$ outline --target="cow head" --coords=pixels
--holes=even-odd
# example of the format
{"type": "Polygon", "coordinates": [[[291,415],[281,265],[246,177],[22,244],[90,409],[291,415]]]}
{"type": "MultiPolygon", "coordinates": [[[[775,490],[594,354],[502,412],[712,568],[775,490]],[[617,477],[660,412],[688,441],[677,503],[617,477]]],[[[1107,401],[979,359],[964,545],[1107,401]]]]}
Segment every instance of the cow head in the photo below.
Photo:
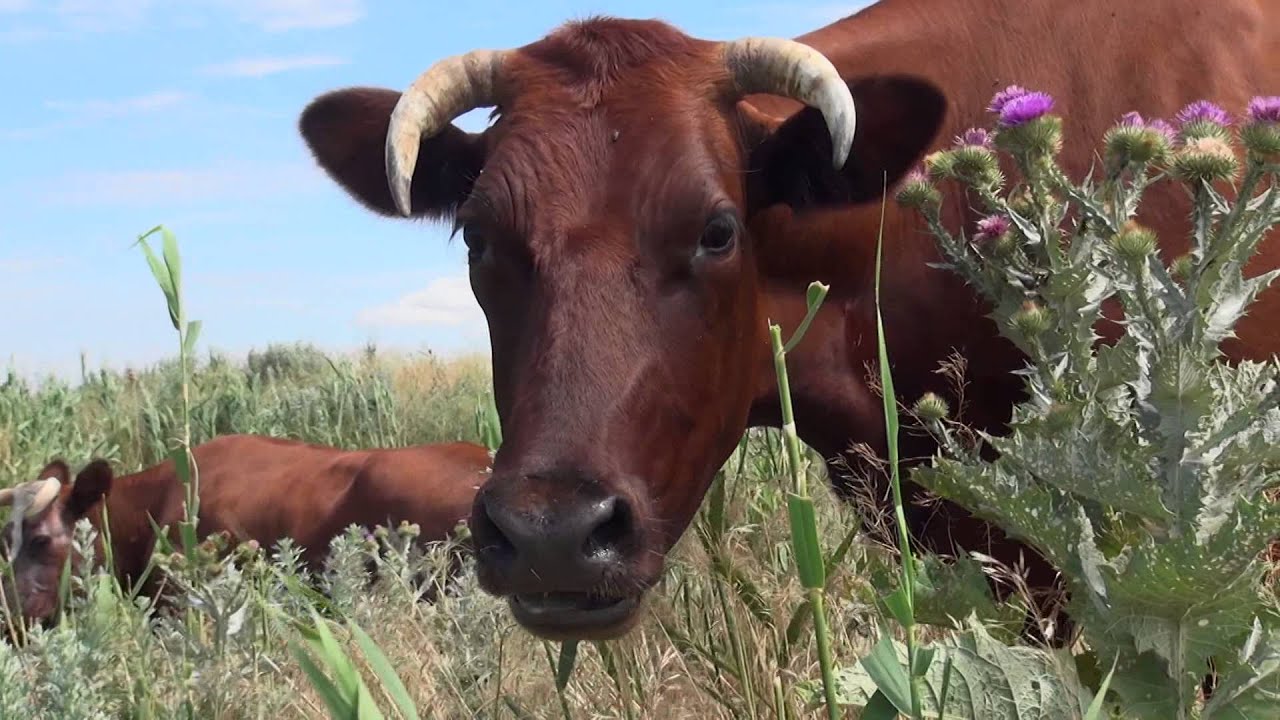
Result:
{"type": "Polygon", "coordinates": [[[505,441],[471,515],[481,585],[508,600],[519,623],[548,638],[605,638],[627,631],[645,592],[660,576],[666,554],[690,523],[711,481],[742,435],[769,356],[766,316],[760,299],[766,263],[751,231],[752,218],[769,206],[835,202],[872,204],[920,158],[940,126],[945,104],[937,89],[918,79],[872,75],[846,82],[823,54],[797,42],[759,37],[721,43],[694,39],[661,22],[596,20],[566,26],[536,43],[512,51],[478,51],[441,61],[421,74],[406,92],[352,87],[316,98],[301,115],[300,131],[322,168],[353,197],[378,214],[453,220],[467,247],[471,286],[489,322],[495,397],[505,441]],[[741,100],[751,92],[785,96],[808,106],[784,121],[759,112],[741,100]],[[463,132],[450,121],[476,107],[496,107],[495,122],[482,133],[463,132]]]}
{"type": "Polygon", "coordinates": [[[68,465],[56,459],[44,468],[36,480],[16,487],[0,490],[0,506],[13,505],[11,517],[0,532],[0,556],[8,563],[2,582],[3,596],[10,608],[29,621],[42,621],[51,618],[57,609],[60,574],[72,554],[74,527],[109,491],[113,478],[111,467],[105,460],[94,460],[81,471],[72,483],[68,465]]]}

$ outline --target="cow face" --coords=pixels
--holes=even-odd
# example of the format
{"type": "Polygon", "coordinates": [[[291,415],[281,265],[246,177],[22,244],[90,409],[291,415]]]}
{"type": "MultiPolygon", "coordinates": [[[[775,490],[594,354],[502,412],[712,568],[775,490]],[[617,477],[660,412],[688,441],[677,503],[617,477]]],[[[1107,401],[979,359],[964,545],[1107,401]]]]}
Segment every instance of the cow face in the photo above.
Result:
{"type": "Polygon", "coordinates": [[[519,623],[547,638],[604,638],[623,633],[634,620],[643,595],[661,574],[665,555],[688,526],[716,471],[740,439],[770,355],[761,297],[764,259],[751,230],[753,216],[769,206],[874,201],[917,161],[941,122],[944,102],[934,87],[914,79],[877,77],[847,83],[812,49],[787,41],[753,39],[725,44],[694,40],[659,22],[598,20],[572,25],[518,51],[473,54],[434,66],[406,94],[365,88],[336,91],[316,99],[301,116],[300,131],[322,167],[346,190],[376,213],[453,219],[468,249],[471,285],[489,323],[496,399],[504,436],[491,477],[477,497],[471,521],[482,587],[507,598],[519,623]],[[790,95],[810,105],[784,122],[754,112],[739,100],[746,91],[790,95]],[[498,106],[497,121],[482,134],[467,134],[448,123],[456,115],[483,104],[498,106]]]}
{"type": "Polygon", "coordinates": [[[14,504],[14,512],[0,532],[0,555],[4,560],[3,596],[11,612],[31,621],[46,621],[57,611],[60,574],[67,562],[74,559],[72,550],[74,526],[109,492],[113,477],[109,464],[102,460],[94,460],[80,472],[72,484],[68,465],[55,459],[40,474],[38,480],[10,491],[0,491],[0,505],[14,504]]]}

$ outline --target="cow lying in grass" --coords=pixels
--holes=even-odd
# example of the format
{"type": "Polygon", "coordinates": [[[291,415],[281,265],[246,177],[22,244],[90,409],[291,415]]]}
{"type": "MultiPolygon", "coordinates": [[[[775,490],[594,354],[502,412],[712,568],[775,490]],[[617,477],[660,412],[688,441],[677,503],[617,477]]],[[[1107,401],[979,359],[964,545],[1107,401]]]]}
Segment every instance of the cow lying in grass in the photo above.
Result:
{"type": "MultiPolygon", "coordinates": [[[[300,548],[304,563],[317,570],[327,555],[330,541],[350,525],[394,527],[403,521],[420,526],[419,542],[443,541],[470,512],[475,493],[489,471],[490,458],[487,449],[471,443],[432,444],[404,448],[351,451],[287,440],[249,435],[222,436],[192,449],[199,474],[200,507],[199,538],[225,532],[234,542],[256,541],[265,547],[289,536],[300,548]]],[[[86,517],[98,533],[97,562],[103,555],[102,508],[106,508],[114,572],[127,588],[137,583],[145,595],[156,591],[155,578],[145,573],[157,539],[153,528],[169,526],[172,542],[177,542],[177,526],[183,518],[184,487],[171,460],[133,474],[116,478],[106,460],[95,459],[72,479],[70,469],[61,459],[50,462],[35,481],[0,491],[0,506],[15,506],[0,539],[11,568],[3,580],[4,597],[19,605],[27,621],[47,621],[57,610],[60,573],[72,553],[74,525],[86,517]]]]}

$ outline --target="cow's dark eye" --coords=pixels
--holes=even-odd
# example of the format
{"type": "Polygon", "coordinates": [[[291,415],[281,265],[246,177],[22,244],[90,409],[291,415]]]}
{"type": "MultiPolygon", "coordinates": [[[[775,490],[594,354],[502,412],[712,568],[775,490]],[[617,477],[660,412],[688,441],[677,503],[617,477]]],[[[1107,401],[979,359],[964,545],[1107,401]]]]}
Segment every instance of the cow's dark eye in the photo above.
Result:
{"type": "Polygon", "coordinates": [[[736,242],[739,226],[735,217],[729,213],[721,213],[713,217],[705,227],[699,242],[698,255],[723,255],[732,250],[736,242]]]}
{"type": "Polygon", "coordinates": [[[468,250],[468,262],[473,263],[477,262],[483,257],[487,244],[487,242],[482,232],[477,229],[472,225],[468,225],[463,228],[463,240],[468,250]]]}
{"type": "Polygon", "coordinates": [[[47,535],[36,535],[27,540],[27,545],[30,550],[34,552],[40,552],[48,548],[50,541],[50,537],[47,535]]]}

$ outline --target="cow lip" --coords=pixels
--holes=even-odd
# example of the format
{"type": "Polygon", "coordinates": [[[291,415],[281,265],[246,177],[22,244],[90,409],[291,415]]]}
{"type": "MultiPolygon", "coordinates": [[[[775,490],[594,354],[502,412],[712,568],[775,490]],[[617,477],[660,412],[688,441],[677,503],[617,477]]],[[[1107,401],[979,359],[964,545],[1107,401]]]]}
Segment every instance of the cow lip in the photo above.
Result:
{"type": "Polygon", "coordinates": [[[509,596],[508,602],[515,618],[520,624],[536,634],[563,638],[574,637],[606,637],[616,634],[613,630],[625,628],[640,603],[640,596],[607,597],[581,592],[552,592],[548,593],[523,593],[509,596]]]}

